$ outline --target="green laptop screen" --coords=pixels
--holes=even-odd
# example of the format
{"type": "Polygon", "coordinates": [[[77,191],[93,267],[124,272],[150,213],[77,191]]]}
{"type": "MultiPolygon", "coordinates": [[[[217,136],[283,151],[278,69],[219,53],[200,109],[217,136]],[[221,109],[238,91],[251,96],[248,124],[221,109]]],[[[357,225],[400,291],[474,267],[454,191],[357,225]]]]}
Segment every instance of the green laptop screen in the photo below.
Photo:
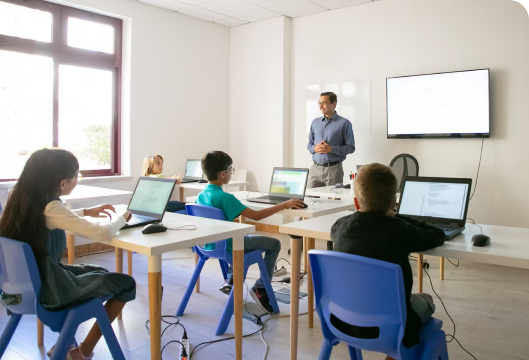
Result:
{"type": "Polygon", "coordinates": [[[146,179],[141,179],[138,184],[131,201],[129,207],[130,210],[159,214],[163,214],[173,188],[173,182],[158,181],[154,181],[146,179]]]}

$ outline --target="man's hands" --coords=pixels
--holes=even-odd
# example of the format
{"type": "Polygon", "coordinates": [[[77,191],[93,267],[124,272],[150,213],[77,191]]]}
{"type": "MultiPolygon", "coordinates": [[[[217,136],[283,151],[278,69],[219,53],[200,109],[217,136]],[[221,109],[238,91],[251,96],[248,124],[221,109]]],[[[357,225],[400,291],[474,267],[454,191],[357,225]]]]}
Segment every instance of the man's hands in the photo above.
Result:
{"type": "Polygon", "coordinates": [[[322,142],[314,146],[314,151],[317,153],[325,154],[331,152],[332,146],[328,144],[323,140],[322,141],[322,142]]]}
{"type": "Polygon", "coordinates": [[[286,209],[290,209],[289,208],[295,209],[299,209],[303,208],[303,201],[299,199],[291,199],[283,203],[286,209]]]}
{"type": "Polygon", "coordinates": [[[103,205],[101,205],[85,209],[84,210],[84,216],[88,216],[93,217],[100,218],[108,216],[112,220],[112,216],[110,212],[111,211],[115,213],[116,212],[115,208],[111,205],[107,204],[103,205]]]}

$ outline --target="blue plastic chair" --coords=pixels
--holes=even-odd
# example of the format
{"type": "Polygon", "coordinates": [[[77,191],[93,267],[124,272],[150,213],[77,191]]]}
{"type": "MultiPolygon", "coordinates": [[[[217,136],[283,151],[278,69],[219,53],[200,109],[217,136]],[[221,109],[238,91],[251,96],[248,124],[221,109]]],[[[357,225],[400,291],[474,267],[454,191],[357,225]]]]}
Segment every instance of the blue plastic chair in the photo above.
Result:
{"type": "Polygon", "coordinates": [[[102,303],[112,297],[94,299],[62,311],[52,312],[43,308],[40,302],[41,281],[33,252],[28,244],[0,237],[0,289],[7,294],[22,294],[21,303],[16,305],[4,305],[12,314],[0,338],[0,358],[2,357],[23,315],[36,315],[41,322],[49,327],[53,332],[60,332],[51,360],[64,360],[71,345],[75,340],[74,336],[80,324],[95,317],[114,359],[126,360],[124,356],[102,303]]]}
{"type": "Polygon", "coordinates": [[[411,359],[432,360],[448,360],[445,332],[441,330],[442,321],[432,318],[423,325],[420,332],[421,343],[407,349],[402,343],[407,314],[404,283],[401,266],[395,264],[364,257],[343,253],[315,250],[309,250],[309,258],[313,279],[317,312],[320,318],[324,337],[319,359],[329,359],[334,346],[343,341],[349,344],[350,359],[362,359],[361,350],[381,352],[399,360],[411,359]],[[356,337],[344,333],[337,328],[346,329],[349,334],[355,333],[356,337]]]}
{"type": "MultiPolygon", "coordinates": [[[[219,260],[224,280],[227,280],[228,264],[233,265],[232,255],[227,251],[226,240],[215,242],[215,250],[207,250],[198,246],[193,247],[193,251],[198,254],[199,259],[184,296],[176,312],[176,316],[181,316],[184,312],[194,288],[206,261],[211,258],[219,260]]],[[[261,277],[272,306],[274,313],[279,313],[279,309],[264,262],[261,250],[256,250],[244,254],[244,278],[246,278],[247,271],[250,266],[257,263],[260,269],[261,277]]],[[[220,220],[226,220],[222,210],[212,207],[194,204],[186,204],[187,215],[220,220]]],[[[228,326],[234,311],[234,294],[233,288],[216,331],[217,336],[224,334],[228,326]]]]}

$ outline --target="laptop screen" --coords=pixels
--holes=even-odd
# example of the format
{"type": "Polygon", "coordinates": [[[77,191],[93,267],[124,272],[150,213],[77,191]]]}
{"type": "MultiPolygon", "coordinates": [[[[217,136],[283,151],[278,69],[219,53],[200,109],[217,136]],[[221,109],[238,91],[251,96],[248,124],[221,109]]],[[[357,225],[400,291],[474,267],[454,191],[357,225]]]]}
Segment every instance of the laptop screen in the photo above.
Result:
{"type": "Polygon", "coordinates": [[[189,178],[196,178],[201,179],[202,177],[203,172],[201,168],[201,160],[187,160],[186,167],[186,171],[184,177],[189,178]]]}
{"type": "Polygon", "coordinates": [[[163,215],[166,207],[174,187],[174,181],[155,181],[158,179],[141,178],[139,181],[130,203],[128,209],[137,212],[156,214],[163,215]]]}
{"type": "Polygon", "coordinates": [[[400,202],[398,213],[402,215],[407,215],[419,217],[426,217],[442,219],[459,220],[465,220],[467,205],[468,194],[470,187],[470,183],[431,182],[406,180],[400,202]]]}
{"type": "Polygon", "coordinates": [[[279,194],[286,194],[291,195],[294,197],[299,197],[303,198],[305,193],[305,189],[308,173],[308,169],[282,169],[274,168],[274,171],[270,188],[270,193],[279,194]]]}

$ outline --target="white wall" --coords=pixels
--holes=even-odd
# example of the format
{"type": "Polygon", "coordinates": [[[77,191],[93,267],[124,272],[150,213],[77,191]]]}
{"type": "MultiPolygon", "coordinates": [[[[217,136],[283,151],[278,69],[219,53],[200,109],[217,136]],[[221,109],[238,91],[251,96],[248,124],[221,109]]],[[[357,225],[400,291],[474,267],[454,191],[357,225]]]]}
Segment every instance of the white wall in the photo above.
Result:
{"type": "Polygon", "coordinates": [[[231,28],[230,55],[230,138],[229,153],[234,160],[234,167],[249,171],[248,178],[252,183],[250,190],[268,191],[273,166],[288,166],[289,154],[290,103],[289,98],[290,66],[289,51],[290,33],[290,19],[281,17],[231,28]]]}
{"type": "Polygon", "coordinates": [[[311,157],[306,148],[308,136],[305,129],[305,86],[309,84],[339,82],[357,79],[372,79],[372,135],[356,135],[356,152],[348,157],[344,165],[347,173],[354,165],[375,162],[388,163],[398,153],[410,153],[417,157],[420,165],[420,175],[476,178],[481,141],[476,139],[430,140],[386,140],[386,114],[385,83],[386,77],[480,68],[491,68],[492,138],[485,140],[478,188],[467,215],[482,223],[528,227],[529,209],[529,194],[528,190],[529,166],[526,155],[529,151],[529,100],[529,18],[523,6],[510,0],[383,0],[358,6],[292,19],[292,63],[291,74],[292,102],[291,157],[293,166],[302,167],[311,165],[311,157]]]}

